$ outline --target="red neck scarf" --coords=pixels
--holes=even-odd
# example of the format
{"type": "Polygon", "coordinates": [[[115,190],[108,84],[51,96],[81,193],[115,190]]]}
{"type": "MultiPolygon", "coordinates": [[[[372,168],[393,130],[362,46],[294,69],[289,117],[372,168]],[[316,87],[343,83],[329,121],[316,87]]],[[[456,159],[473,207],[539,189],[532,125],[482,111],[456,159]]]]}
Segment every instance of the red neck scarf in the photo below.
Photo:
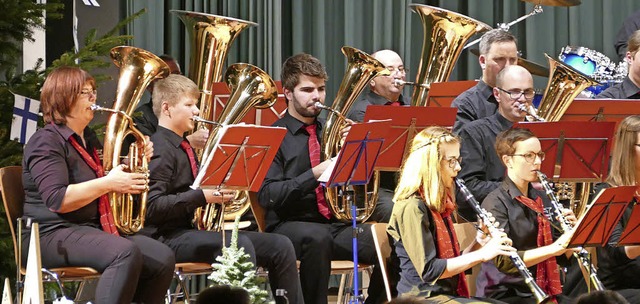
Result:
{"type": "MultiPolygon", "coordinates": [[[[562,293],[559,271],[555,257],[552,257],[539,263],[536,270],[536,283],[548,294],[553,296],[562,293]]],[[[535,201],[525,196],[517,196],[516,199],[523,204],[538,214],[537,221],[538,221],[537,244],[538,247],[549,245],[553,243],[550,223],[544,216],[543,203],[541,198],[537,197],[535,201]]]]}
{"type": "MultiPolygon", "coordinates": [[[[445,200],[445,210],[443,213],[439,213],[429,208],[431,213],[436,230],[436,241],[438,258],[447,259],[460,256],[460,250],[459,245],[455,231],[453,228],[453,223],[450,215],[455,211],[455,205],[448,193],[445,200]]],[[[458,273],[458,284],[456,292],[458,296],[464,297],[468,298],[470,296],[465,274],[464,272],[458,273]]]]}
{"type": "MultiPolygon", "coordinates": [[[[111,234],[119,236],[119,234],[115,226],[113,215],[111,212],[107,194],[105,194],[101,196],[100,195],[98,204],[100,217],[100,222],[103,230],[111,234]]],[[[69,141],[78,153],[80,154],[83,159],[96,174],[97,178],[104,177],[104,171],[97,153],[96,149],[94,148],[91,155],[80,145],[73,135],[69,137],[69,141]]]]}

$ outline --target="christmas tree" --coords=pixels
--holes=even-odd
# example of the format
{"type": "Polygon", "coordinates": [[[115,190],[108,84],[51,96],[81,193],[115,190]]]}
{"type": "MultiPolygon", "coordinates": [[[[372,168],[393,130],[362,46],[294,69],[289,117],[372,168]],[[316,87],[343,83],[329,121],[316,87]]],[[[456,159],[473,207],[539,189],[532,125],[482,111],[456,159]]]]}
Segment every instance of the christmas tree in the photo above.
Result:
{"type": "Polygon", "coordinates": [[[232,287],[244,288],[249,293],[250,297],[251,303],[270,303],[268,300],[268,292],[258,287],[262,282],[260,278],[256,276],[256,271],[254,265],[250,260],[250,256],[244,252],[244,248],[238,248],[237,240],[238,238],[238,230],[240,217],[238,216],[235,220],[232,232],[231,242],[229,247],[223,247],[221,256],[216,257],[217,263],[211,264],[214,270],[208,278],[216,285],[226,285],[232,287]]]}

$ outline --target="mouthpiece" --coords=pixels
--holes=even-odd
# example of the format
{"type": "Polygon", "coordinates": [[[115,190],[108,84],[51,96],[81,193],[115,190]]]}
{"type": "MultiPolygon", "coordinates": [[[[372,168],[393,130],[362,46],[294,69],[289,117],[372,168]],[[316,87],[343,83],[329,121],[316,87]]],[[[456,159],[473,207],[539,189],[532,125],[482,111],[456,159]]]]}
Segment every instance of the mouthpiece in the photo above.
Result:
{"type": "Polygon", "coordinates": [[[545,119],[537,115],[537,114],[534,109],[533,110],[531,106],[524,105],[526,104],[520,103],[518,101],[517,105],[518,109],[523,112],[530,116],[537,121],[543,122],[547,121],[545,119]]]}
{"type": "Polygon", "coordinates": [[[135,123],[134,123],[132,118],[125,112],[103,107],[96,104],[92,104],[90,107],[91,110],[94,111],[110,112],[116,114],[121,115],[128,120],[131,124],[135,126],[135,123]]]}
{"type": "Polygon", "coordinates": [[[414,82],[403,81],[403,80],[396,78],[394,78],[393,83],[396,87],[400,87],[404,85],[418,86],[421,87],[429,88],[430,86],[427,84],[417,84],[414,82]]]}
{"type": "Polygon", "coordinates": [[[341,118],[342,120],[346,120],[347,119],[343,114],[336,110],[319,102],[315,102],[314,105],[315,108],[329,111],[334,114],[341,118]]]}
{"type": "Polygon", "coordinates": [[[199,116],[193,116],[191,119],[196,122],[199,122],[219,126],[221,125],[220,123],[202,118],[199,116]]]}

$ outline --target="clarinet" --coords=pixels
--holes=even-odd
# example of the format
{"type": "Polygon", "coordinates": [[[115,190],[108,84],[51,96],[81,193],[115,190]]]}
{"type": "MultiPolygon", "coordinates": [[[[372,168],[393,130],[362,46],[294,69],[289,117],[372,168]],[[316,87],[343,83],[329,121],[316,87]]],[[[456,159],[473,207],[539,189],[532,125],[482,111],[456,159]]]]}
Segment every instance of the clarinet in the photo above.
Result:
{"type": "MultiPolygon", "coordinates": [[[[469,203],[488,229],[491,236],[496,236],[502,233],[494,224],[486,210],[481,207],[479,203],[470,192],[462,180],[458,178],[454,178],[455,182],[459,190],[463,195],[466,201],[469,203]]],[[[509,257],[520,274],[524,279],[525,283],[531,291],[536,300],[537,303],[545,303],[550,297],[538,286],[524,262],[516,252],[512,252],[509,257]]]]}
{"type": "MultiPolygon", "coordinates": [[[[536,171],[541,184],[544,189],[546,194],[551,201],[553,212],[559,222],[562,232],[570,231],[573,227],[567,219],[562,213],[560,204],[545,174],[540,171],[536,171]]],[[[579,262],[579,267],[585,272],[589,274],[589,280],[596,290],[600,291],[605,289],[604,285],[597,276],[597,271],[590,261],[589,254],[583,247],[579,247],[580,251],[572,253],[579,262]]]]}

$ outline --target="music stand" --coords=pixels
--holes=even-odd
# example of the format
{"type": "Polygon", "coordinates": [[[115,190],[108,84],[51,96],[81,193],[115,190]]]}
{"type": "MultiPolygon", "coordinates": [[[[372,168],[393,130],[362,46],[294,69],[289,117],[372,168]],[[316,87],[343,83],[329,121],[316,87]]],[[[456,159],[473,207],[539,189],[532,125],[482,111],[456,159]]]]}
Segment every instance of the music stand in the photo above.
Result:
{"type": "Polygon", "coordinates": [[[584,215],[576,224],[574,233],[568,245],[570,247],[605,246],[619,220],[626,209],[629,203],[633,198],[635,191],[635,186],[621,186],[619,187],[609,188],[601,190],[595,199],[587,208],[584,215]]]}
{"type": "MultiPolygon", "coordinates": [[[[637,205],[634,205],[633,209],[625,228],[621,235],[617,245],[620,246],[632,245],[636,245],[640,244],[640,233],[638,232],[640,229],[640,208],[637,207],[637,205]]],[[[638,200],[637,196],[635,200],[638,200]]]]}
{"type": "Polygon", "coordinates": [[[546,160],[542,164],[540,170],[556,182],[602,182],[608,173],[609,156],[615,124],[611,122],[518,122],[512,127],[527,128],[533,132],[540,141],[543,150],[546,154],[546,160]]]}
{"type": "Polygon", "coordinates": [[[427,101],[426,106],[433,107],[451,107],[451,104],[455,98],[463,92],[469,89],[477,84],[479,82],[476,80],[466,80],[464,81],[457,81],[439,82],[431,83],[429,91],[427,97],[427,101]]]}
{"type": "Polygon", "coordinates": [[[278,127],[269,127],[252,125],[236,124],[237,125],[222,126],[219,131],[219,136],[213,151],[204,162],[191,188],[209,188],[252,191],[258,191],[265,176],[286,133],[286,129],[278,127]]]}
{"type": "Polygon", "coordinates": [[[575,99],[569,106],[567,110],[560,119],[560,121],[610,121],[615,122],[617,129],[617,124],[626,117],[630,115],[640,115],[640,100],[626,99],[575,99]]]}
{"type": "Polygon", "coordinates": [[[457,112],[457,108],[443,107],[403,107],[381,106],[372,105],[367,107],[364,119],[365,121],[391,119],[391,124],[389,132],[385,136],[385,140],[381,151],[375,166],[375,170],[386,171],[398,171],[410,148],[411,142],[416,134],[427,127],[436,125],[445,127],[450,130],[453,126],[457,112]]]}
{"type": "MultiPolygon", "coordinates": [[[[391,120],[380,120],[353,124],[349,132],[346,137],[341,149],[333,166],[325,170],[319,180],[325,180],[326,175],[330,175],[323,184],[326,187],[331,187],[353,185],[364,185],[368,183],[373,173],[375,164],[384,141],[384,136],[389,132],[391,124],[391,120]]],[[[351,208],[352,218],[352,227],[353,233],[352,244],[354,267],[352,298],[348,303],[361,303],[358,288],[358,248],[357,241],[360,230],[357,226],[356,205],[352,204],[351,208]]]]}

